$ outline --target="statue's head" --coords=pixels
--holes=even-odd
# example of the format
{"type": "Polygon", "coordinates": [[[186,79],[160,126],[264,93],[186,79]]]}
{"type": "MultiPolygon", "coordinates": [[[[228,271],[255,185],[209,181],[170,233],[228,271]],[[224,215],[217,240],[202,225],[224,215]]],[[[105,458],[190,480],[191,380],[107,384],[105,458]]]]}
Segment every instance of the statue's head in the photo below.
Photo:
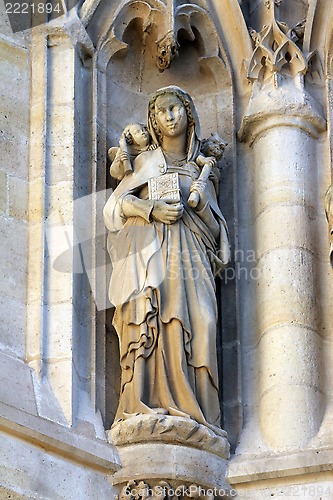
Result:
{"type": "Polygon", "coordinates": [[[150,141],[150,136],[147,128],[144,124],[138,123],[132,123],[127,125],[123,132],[126,138],[126,142],[129,146],[134,145],[139,147],[144,148],[148,146],[150,141]]]}
{"type": "Polygon", "coordinates": [[[159,95],[156,99],[154,105],[154,118],[153,122],[155,130],[159,137],[173,137],[182,136],[187,133],[188,125],[188,116],[184,105],[177,95],[171,93],[159,95]]]}
{"type": "Polygon", "coordinates": [[[217,132],[213,132],[215,133],[211,133],[210,137],[202,141],[201,151],[206,157],[213,156],[218,162],[222,158],[227,144],[223,139],[221,139],[217,132]]]}
{"type": "Polygon", "coordinates": [[[200,127],[198,118],[194,104],[190,96],[184,91],[176,86],[169,86],[160,89],[153,95],[149,102],[148,111],[148,124],[150,133],[153,139],[158,145],[162,145],[163,136],[176,136],[182,134],[187,134],[187,146],[188,156],[193,156],[194,150],[197,151],[199,144],[200,127]]]}

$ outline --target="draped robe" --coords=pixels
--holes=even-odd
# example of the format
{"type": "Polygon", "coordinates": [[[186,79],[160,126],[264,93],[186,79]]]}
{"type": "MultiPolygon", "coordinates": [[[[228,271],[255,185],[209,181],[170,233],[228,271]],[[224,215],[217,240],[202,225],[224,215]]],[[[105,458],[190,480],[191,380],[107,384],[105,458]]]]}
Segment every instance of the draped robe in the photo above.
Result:
{"type": "Polygon", "coordinates": [[[190,418],[213,429],[218,433],[220,417],[216,347],[216,332],[217,310],[214,271],[226,265],[229,259],[229,247],[226,224],[217,204],[213,181],[208,181],[210,196],[209,201],[202,210],[193,209],[187,204],[191,183],[199,176],[200,170],[193,161],[179,167],[167,165],[162,149],[141,153],[135,160],[133,172],[122,180],[104,207],[104,219],[109,230],[108,247],[113,267],[109,293],[111,302],[115,305],[113,324],[119,338],[122,375],[119,405],[115,421],[142,413],[162,413],[190,418]],[[138,216],[125,218],[122,212],[122,201],[126,195],[133,194],[142,199],[146,199],[148,195],[147,184],[149,178],[161,175],[161,171],[178,172],[184,212],[180,220],[172,224],[164,224],[138,216]],[[212,227],[219,229],[218,243],[212,233],[212,227]]]}

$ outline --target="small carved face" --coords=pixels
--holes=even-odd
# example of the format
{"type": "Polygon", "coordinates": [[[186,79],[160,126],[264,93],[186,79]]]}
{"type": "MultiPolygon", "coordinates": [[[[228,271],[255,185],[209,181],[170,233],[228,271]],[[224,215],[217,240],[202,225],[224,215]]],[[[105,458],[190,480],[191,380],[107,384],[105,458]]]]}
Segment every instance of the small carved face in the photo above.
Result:
{"type": "Polygon", "coordinates": [[[156,122],[163,136],[172,137],[176,137],[184,133],[187,128],[187,116],[186,111],[181,101],[176,95],[170,94],[166,94],[158,97],[155,102],[155,116],[156,122]]]}
{"type": "Polygon", "coordinates": [[[224,151],[227,145],[227,143],[221,139],[217,133],[216,132],[211,134],[210,138],[202,140],[202,145],[201,149],[202,153],[206,156],[211,156],[215,157],[218,162],[222,157],[224,153],[224,151]]]}
{"type": "Polygon", "coordinates": [[[125,134],[127,139],[128,136],[133,142],[135,144],[141,147],[145,147],[149,145],[150,139],[148,129],[144,126],[138,123],[134,123],[129,126],[125,134]]]}

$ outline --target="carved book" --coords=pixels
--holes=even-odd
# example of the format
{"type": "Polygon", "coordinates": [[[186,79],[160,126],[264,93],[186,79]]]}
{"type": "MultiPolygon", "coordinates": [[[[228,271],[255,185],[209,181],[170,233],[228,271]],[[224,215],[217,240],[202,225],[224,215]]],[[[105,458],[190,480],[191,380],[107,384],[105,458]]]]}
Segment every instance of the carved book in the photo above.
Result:
{"type": "Polygon", "coordinates": [[[149,199],[154,200],[162,200],[170,202],[180,202],[180,197],[179,180],[178,173],[170,173],[158,177],[150,178],[148,182],[149,199]]]}

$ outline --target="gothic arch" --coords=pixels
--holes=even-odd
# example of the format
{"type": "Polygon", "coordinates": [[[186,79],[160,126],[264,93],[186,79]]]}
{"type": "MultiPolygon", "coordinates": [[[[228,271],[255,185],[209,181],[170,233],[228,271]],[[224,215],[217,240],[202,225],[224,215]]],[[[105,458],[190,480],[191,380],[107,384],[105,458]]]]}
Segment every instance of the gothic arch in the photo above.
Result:
{"type": "MultiPolygon", "coordinates": [[[[211,15],[214,21],[216,33],[220,42],[220,50],[223,50],[223,55],[229,62],[230,69],[235,78],[236,89],[241,95],[247,86],[243,78],[244,72],[244,62],[250,60],[252,53],[252,46],[251,41],[241,8],[237,0],[225,0],[222,7],[220,0],[199,0],[191,4],[186,4],[180,8],[185,17],[189,15],[185,10],[192,9],[203,14],[203,6],[206,5],[208,11],[211,15]]],[[[155,0],[125,1],[121,2],[119,6],[108,4],[106,14],[103,8],[103,0],[85,0],[79,11],[79,15],[88,32],[92,23],[99,27],[97,31],[93,30],[92,38],[96,47],[100,46],[102,39],[105,43],[106,34],[112,28],[113,20],[128,14],[131,9],[133,9],[133,4],[141,4],[145,6],[146,15],[154,17],[155,14],[159,18],[166,10],[167,1],[155,0]]],[[[118,50],[127,48],[120,44],[118,50]]],[[[211,39],[210,35],[206,38],[211,39]]],[[[117,50],[114,46],[113,50],[117,50]]]]}

